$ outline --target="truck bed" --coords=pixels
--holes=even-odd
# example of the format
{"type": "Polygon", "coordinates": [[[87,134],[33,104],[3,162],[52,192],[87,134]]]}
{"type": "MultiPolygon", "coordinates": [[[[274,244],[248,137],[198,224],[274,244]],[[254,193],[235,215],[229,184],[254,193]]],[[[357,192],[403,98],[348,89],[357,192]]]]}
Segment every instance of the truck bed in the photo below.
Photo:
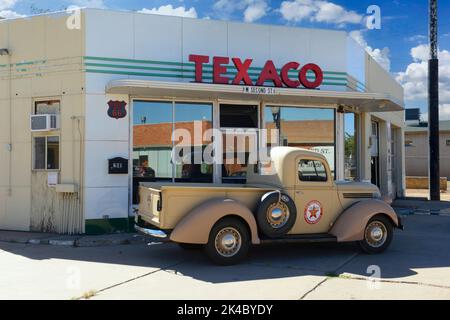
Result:
{"type": "Polygon", "coordinates": [[[172,183],[148,182],[140,184],[139,193],[139,214],[144,221],[164,230],[168,230],[173,229],[178,222],[193,209],[197,206],[206,201],[215,198],[227,198],[241,202],[254,212],[258,202],[262,195],[266,192],[277,189],[267,186],[263,186],[243,184],[221,184],[199,183],[172,183]]]}

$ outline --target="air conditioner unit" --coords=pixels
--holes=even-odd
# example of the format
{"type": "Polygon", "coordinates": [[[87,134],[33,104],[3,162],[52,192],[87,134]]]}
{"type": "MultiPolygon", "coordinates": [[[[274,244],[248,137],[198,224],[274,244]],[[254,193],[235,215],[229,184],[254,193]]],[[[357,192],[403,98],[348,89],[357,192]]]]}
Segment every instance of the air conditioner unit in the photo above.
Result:
{"type": "Polygon", "coordinates": [[[36,115],[31,115],[30,119],[30,123],[31,131],[35,132],[38,131],[50,131],[59,129],[59,115],[53,114],[38,114],[36,115]]]}

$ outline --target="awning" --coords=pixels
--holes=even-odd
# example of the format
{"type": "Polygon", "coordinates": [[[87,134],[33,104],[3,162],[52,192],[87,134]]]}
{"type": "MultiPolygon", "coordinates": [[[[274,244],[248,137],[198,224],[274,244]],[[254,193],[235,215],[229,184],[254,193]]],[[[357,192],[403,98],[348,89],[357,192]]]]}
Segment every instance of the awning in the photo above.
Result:
{"type": "Polygon", "coordinates": [[[203,83],[171,82],[144,80],[125,79],[123,80],[113,80],[108,83],[106,87],[106,92],[113,94],[127,94],[135,98],[155,97],[162,98],[186,98],[212,100],[217,99],[230,100],[253,101],[257,100],[268,103],[297,104],[319,106],[340,106],[351,107],[363,112],[375,112],[398,111],[404,110],[402,102],[398,101],[388,94],[345,91],[329,91],[286,88],[277,88],[259,87],[248,87],[240,85],[226,85],[203,83]],[[252,93],[252,89],[267,91],[263,93],[252,93]]]}

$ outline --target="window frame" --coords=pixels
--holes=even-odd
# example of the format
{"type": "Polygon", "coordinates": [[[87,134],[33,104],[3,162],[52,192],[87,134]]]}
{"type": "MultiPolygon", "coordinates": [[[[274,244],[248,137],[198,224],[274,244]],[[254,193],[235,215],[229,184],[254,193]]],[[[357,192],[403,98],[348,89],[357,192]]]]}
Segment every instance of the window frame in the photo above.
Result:
{"type": "MultiPolygon", "coordinates": [[[[133,183],[133,163],[134,141],[133,137],[134,123],[134,110],[136,102],[155,103],[166,103],[171,105],[171,114],[172,134],[175,129],[177,123],[176,118],[176,108],[177,104],[191,104],[206,105],[211,108],[211,120],[212,126],[214,129],[215,113],[215,106],[214,101],[201,99],[196,100],[196,99],[171,98],[159,97],[150,98],[148,97],[137,97],[137,96],[130,99],[132,106],[130,110],[130,145],[129,149],[131,162],[129,161],[130,182],[131,186],[133,183]]],[[[170,161],[171,167],[171,177],[163,178],[159,178],[155,177],[156,182],[168,181],[172,183],[184,183],[181,181],[176,181],[177,179],[181,179],[176,177],[176,165],[170,161]]],[[[172,141],[170,149],[174,150],[176,144],[172,141]]],[[[212,182],[206,182],[209,183],[214,183],[214,170],[213,168],[212,178],[212,182]]],[[[192,182],[195,183],[206,183],[204,182],[192,182]]]]}
{"type": "Polygon", "coordinates": [[[44,135],[34,135],[32,138],[32,164],[31,162],[33,172],[60,172],[61,170],[61,138],[59,134],[48,134],[44,135]],[[59,152],[58,153],[58,168],[56,169],[47,169],[48,165],[48,138],[52,138],[53,137],[57,137],[58,139],[59,152]],[[36,145],[35,140],[37,138],[45,138],[45,168],[43,169],[39,168],[35,168],[35,158],[36,160],[35,145],[36,145]]]}
{"type": "Polygon", "coordinates": [[[60,115],[61,113],[61,99],[59,98],[40,98],[33,101],[33,115],[46,114],[48,113],[39,113],[37,112],[37,108],[38,104],[42,103],[55,102],[59,103],[59,105],[58,112],[53,114],[60,115]]]}
{"type": "MultiPolygon", "coordinates": [[[[330,176],[332,176],[330,170],[329,166],[321,159],[315,158],[301,157],[296,160],[297,170],[297,181],[301,184],[311,184],[316,183],[321,184],[325,184],[330,182],[330,176]],[[325,170],[326,178],[324,181],[313,181],[301,180],[299,175],[300,169],[300,163],[303,161],[317,161],[321,163],[325,170]]],[[[317,170],[315,170],[316,172],[317,174],[317,170]]]]}
{"type": "MultiPolygon", "coordinates": [[[[268,102],[263,102],[261,106],[260,115],[261,113],[261,129],[266,129],[265,112],[266,108],[275,107],[280,107],[280,113],[283,107],[287,108],[310,109],[324,109],[333,111],[333,132],[334,140],[333,138],[334,158],[334,164],[333,169],[330,167],[329,177],[333,177],[333,181],[337,181],[337,151],[338,153],[337,142],[338,137],[337,130],[337,109],[332,105],[302,104],[290,103],[268,102]]],[[[283,145],[279,140],[278,145],[283,145]]],[[[326,145],[320,145],[323,146],[328,146],[326,145]]],[[[281,139],[281,134],[279,138],[281,139]]]]}

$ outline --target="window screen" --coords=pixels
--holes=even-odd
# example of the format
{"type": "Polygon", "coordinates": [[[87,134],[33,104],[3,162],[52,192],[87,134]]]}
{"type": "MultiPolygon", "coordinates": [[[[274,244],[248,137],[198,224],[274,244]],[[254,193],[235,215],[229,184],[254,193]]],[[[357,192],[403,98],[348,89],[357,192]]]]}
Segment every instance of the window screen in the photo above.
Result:
{"type": "Polygon", "coordinates": [[[35,102],[35,114],[59,114],[60,112],[60,101],[58,100],[50,100],[46,101],[41,101],[35,102]]]}

